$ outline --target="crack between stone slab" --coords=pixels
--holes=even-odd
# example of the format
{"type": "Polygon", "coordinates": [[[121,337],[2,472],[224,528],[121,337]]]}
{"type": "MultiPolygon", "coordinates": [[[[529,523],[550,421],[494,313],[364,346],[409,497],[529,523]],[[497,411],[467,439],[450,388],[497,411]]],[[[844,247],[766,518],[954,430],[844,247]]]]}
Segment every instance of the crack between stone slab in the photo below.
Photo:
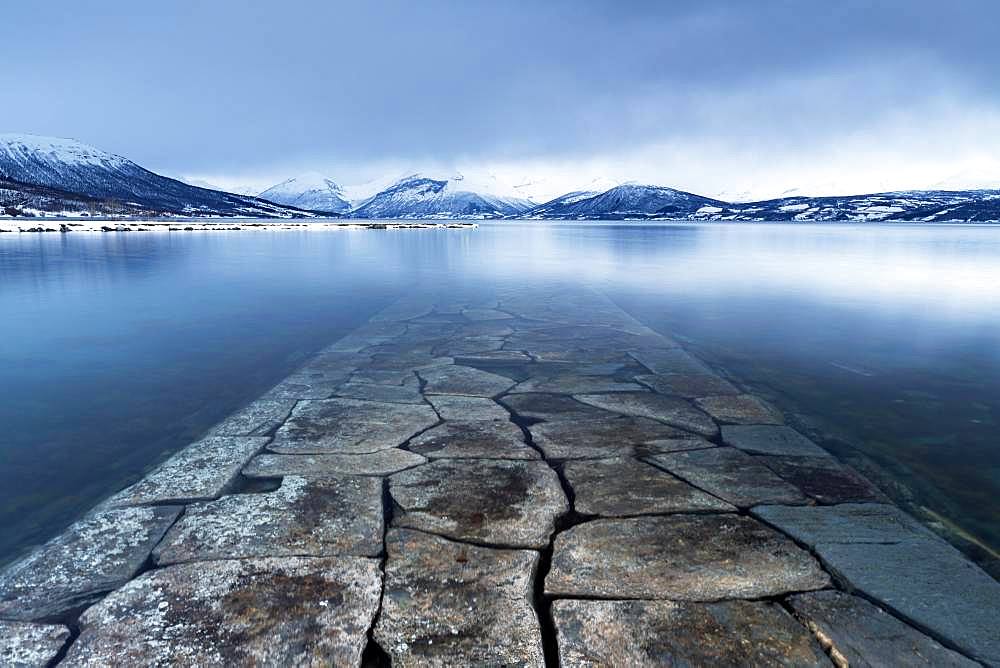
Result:
{"type": "MultiPolygon", "coordinates": [[[[737,509],[738,514],[745,515],[749,515],[749,508],[744,508],[735,503],[716,494],[696,484],[682,476],[653,461],[651,457],[640,457],[639,460],[667,474],[699,491],[730,505],[737,509]]],[[[707,450],[713,448],[700,448],[700,450],[707,450]]],[[[684,453],[690,451],[680,451],[684,453]]]]}

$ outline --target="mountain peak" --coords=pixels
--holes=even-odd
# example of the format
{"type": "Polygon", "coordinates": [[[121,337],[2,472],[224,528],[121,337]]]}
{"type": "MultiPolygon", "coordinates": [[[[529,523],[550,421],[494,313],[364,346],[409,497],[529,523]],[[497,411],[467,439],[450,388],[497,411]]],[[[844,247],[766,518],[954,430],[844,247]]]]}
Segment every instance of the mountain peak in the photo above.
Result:
{"type": "Polygon", "coordinates": [[[344,196],[342,188],[331,179],[317,172],[307,172],[279,183],[259,193],[259,198],[275,203],[312,211],[342,213],[350,210],[350,204],[344,196]]]}

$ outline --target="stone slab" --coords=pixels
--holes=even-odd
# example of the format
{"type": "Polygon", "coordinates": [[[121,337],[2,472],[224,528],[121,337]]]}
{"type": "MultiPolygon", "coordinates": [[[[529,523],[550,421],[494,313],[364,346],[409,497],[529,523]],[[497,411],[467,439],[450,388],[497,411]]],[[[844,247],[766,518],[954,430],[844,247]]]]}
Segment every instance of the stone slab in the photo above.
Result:
{"type": "Polygon", "coordinates": [[[514,381],[508,378],[473,368],[459,365],[452,365],[419,371],[421,377],[425,382],[424,390],[425,394],[443,394],[488,397],[500,395],[509,389],[514,385],[514,381]]]}
{"type": "Polygon", "coordinates": [[[294,475],[319,476],[332,474],[337,475],[358,475],[383,477],[425,463],[428,459],[415,453],[395,448],[367,454],[353,455],[325,454],[303,455],[259,454],[242,471],[243,475],[250,478],[272,478],[294,475]]]}
{"type": "Polygon", "coordinates": [[[541,392],[567,394],[577,394],[598,393],[643,391],[645,387],[633,382],[618,380],[612,377],[577,374],[561,374],[529,378],[511,389],[511,393],[541,392]]]}
{"type": "Polygon", "coordinates": [[[108,507],[116,507],[170,503],[182,503],[215,498],[228,491],[238,478],[240,470],[267,444],[268,439],[264,437],[243,437],[211,436],[186,447],[137,483],[114,495],[104,505],[108,507]]]}
{"type": "Polygon", "coordinates": [[[71,636],[70,630],[66,626],[60,625],[39,624],[26,622],[13,622],[0,620],[0,665],[10,668],[46,668],[54,661],[71,636]]]}
{"type": "Polygon", "coordinates": [[[330,397],[339,385],[349,378],[349,371],[336,372],[301,372],[293,374],[280,382],[260,398],[267,400],[289,400],[324,399],[330,397]]]}
{"type": "Polygon", "coordinates": [[[472,321],[481,321],[504,320],[512,319],[515,317],[509,313],[493,309],[477,308],[479,309],[468,309],[462,312],[465,317],[472,321]]]}
{"type": "Polygon", "coordinates": [[[510,415],[508,410],[490,398],[447,395],[427,395],[427,400],[434,408],[442,419],[448,421],[468,421],[475,420],[498,421],[509,421],[510,415]]]}
{"type": "Polygon", "coordinates": [[[610,601],[558,600],[553,603],[552,610],[558,636],[560,663],[565,666],[654,666],[658,665],[739,667],[746,666],[830,666],[822,649],[810,636],[808,632],[777,604],[765,602],[732,601],[708,604],[665,601],[610,601]]]}
{"type": "Polygon", "coordinates": [[[712,374],[711,370],[703,363],[682,349],[676,348],[668,349],[631,351],[630,355],[637,361],[653,373],[662,375],[674,373],[685,374],[712,374]]]}
{"type": "Polygon", "coordinates": [[[484,336],[462,337],[448,340],[433,347],[432,352],[437,355],[456,357],[481,353],[500,351],[504,343],[503,338],[484,336]]]}
{"type": "Polygon", "coordinates": [[[792,596],[787,600],[795,613],[807,626],[838,665],[864,667],[903,665],[910,666],[942,666],[969,668],[979,665],[954,651],[950,650],[862,598],[837,591],[826,590],[792,596]]]}
{"type": "Polygon", "coordinates": [[[393,529],[388,532],[385,589],[381,612],[374,633],[375,640],[389,656],[393,666],[544,666],[540,627],[531,601],[539,557],[538,553],[526,550],[502,550],[466,545],[416,531],[393,529]]]}
{"type": "Polygon", "coordinates": [[[280,400],[258,399],[228,417],[210,430],[209,436],[265,436],[270,434],[279,427],[290,414],[297,400],[280,400]]]}
{"type": "Polygon", "coordinates": [[[533,424],[529,428],[534,444],[540,448],[548,459],[580,459],[625,456],[632,454],[636,447],[661,440],[684,435],[684,432],[655,420],[639,417],[623,416],[607,413],[604,419],[563,420],[533,424]]]}
{"type": "Polygon", "coordinates": [[[814,547],[819,543],[892,543],[914,539],[939,540],[934,534],[915,519],[893,505],[864,503],[860,504],[843,504],[832,506],[802,506],[794,507],[775,505],[760,506],[751,510],[755,516],[785,532],[801,543],[814,547]]]}
{"type": "Polygon", "coordinates": [[[540,459],[538,452],[526,443],[521,429],[511,422],[473,420],[471,421],[449,421],[428,430],[413,438],[407,447],[413,452],[431,459],[457,459],[474,458],[497,459],[540,459]]]}
{"type": "Polygon", "coordinates": [[[442,459],[393,475],[390,480],[390,493],[396,506],[392,521],[392,526],[417,529],[459,540],[494,545],[541,548],[547,546],[557,518],[568,511],[568,503],[556,474],[546,463],[538,461],[442,459]]]}
{"type": "Polygon", "coordinates": [[[154,560],[161,565],[184,562],[232,558],[294,556],[376,556],[381,554],[383,529],[382,482],[378,478],[358,476],[330,476],[318,477],[286,476],[278,490],[266,493],[230,495],[211,502],[190,505],[183,516],[170,530],[153,552],[154,560]]]}
{"type": "Polygon", "coordinates": [[[781,425],[726,425],[721,428],[723,443],[753,454],[776,455],[799,457],[831,457],[828,452],[794,429],[781,425]]]}
{"type": "Polygon", "coordinates": [[[554,596],[710,601],[734,598],[758,598],[822,588],[831,582],[816,560],[783,535],[750,518],[729,514],[713,515],[679,515],[622,519],[600,519],[578,525],[556,536],[551,569],[545,581],[545,592],[554,596]]]}
{"type": "Polygon", "coordinates": [[[339,397],[389,403],[423,404],[424,400],[420,392],[418,379],[413,374],[411,382],[399,385],[380,384],[361,382],[348,382],[341,385],[334,391],[334,396],[339,397]]]}
{"type": "Polygon", "coordinates": [[[782,478],[822,504],[836,504],[858,502],[889,503],[888,498],[869,481],[852,469],[829,457],[798,457],[762,456],[755,458],[782,478]]]}
{"type": "Polygon", "coordinates": [[[583,402],[612,412],[657,420],[678,428],[707,437],[712,437],[718,434],[719,428],[710,417],[684,400],[649,392],[620,392],[611,394],[593,394],[575,395],[575,398],[583,402]]]}
{"type": "Polygon", "coordinates": [[[738,394],[740,392],[732,384],[718,376],[710,373],[674,373],[670,374],[645,374],[634,377],[637,381],[658,393],[692,399],[701,397],[738,394]]]}
{"type": "Polygon", "coordinates": [[[697,450],[717,447],[715,443],[709,441],[701,437],[688,435],[664,439],[657,439],[649,441],[643,444],[637,449],[637,453],[643,456],[692,450],[697,450]]]}
{"type": "Polygon", "coordinates": [[[122,585],[136,574],[147,560],[152,550],[181,512],[180,507],[142,507],[99,511],[75,523],[60,535],[17,562],[7,567],[0,576],[0,618],[27,621],[47,621],[90,604],[109,591],[122,585]]]}
{"type": "Polygon", "coordinates": [[[427,404],[398,404],[349,399],[331,399],[329,400],[300,402],[284,425],[277,431],[269,449],[274,452],[289,454],[366,454],[397,447],[416,434],[438,422],[437,413],[427,404]]]}
{"type": "Polygon", "coordinates": [[[780,412],[762,400],[752,395],[742,394],[698,398],[694,401],[703,410],[721,423],[727,423],[749,425],[778,425],[783,424],[784,420],[780,412]]]}
{"type": "Polygon", "coordinates": [[[804,493],[784,480],[764,465],[745,453],[736,449],[721,447],[653,455],[646,460],[668,471],[699,488],[742,508],[746,508],[760,504],[806,504],[808,500],[804,493]]]}
{"type": "Polygon", "coordinates": [[[618,415],[587,404],[568,396],[552,394],[532,393],[509,395],[502,398],[501,403],[523,418],[546,421],[598,419],[609,419],[618,415]]]}
{"type": "Polygon", "coordinates": [[[235,665],[358,666],[367,640],[367,631],[378,609],[381,579],[378,560],[353,557],[324,558],[288,557],[220,561],[179,565],[145,573],[85,612],[80,619],[81,634],[71,647],[65,663],[75,666],[141,665],[185,665],[214,666],[235,665]]]}
{"type": "Polygon", "coordinates": [[[573,507],[580,514],[618,517],[683,512],[715,512],[736,511],[735,507],[695,488],[658,468],[632,458],[623,458],[570,461],[562,469],[574,493],[573,507]]]}

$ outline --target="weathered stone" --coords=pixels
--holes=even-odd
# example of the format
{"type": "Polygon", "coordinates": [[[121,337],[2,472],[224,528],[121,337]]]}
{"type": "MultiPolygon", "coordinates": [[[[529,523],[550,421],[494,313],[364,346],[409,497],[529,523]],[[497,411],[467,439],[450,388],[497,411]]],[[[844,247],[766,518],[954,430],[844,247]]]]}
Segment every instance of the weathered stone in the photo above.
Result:
{"type": "Polygon", "coordinates": [[[614,413],[589,405],[568,396],[549,394],[524,394],[507,395],[500,402],[523,418],[548,421],[599,419],[611,419],[619,416],[614,413]]]}
{"type": "Polygon", "coordinates": [[[730,598],[756,598],[821,588],[829,584],[829,579],[814,559],[781,534],[749,518],[728,514],[714,515],[680,515],[626,519],[601,519],[578,525],[556,536],[551,569],[545,581],[545,591],[550,595],[708,601],[730,598]]]}
{"type": "Polygon", "coordinates": [[[497,421],[509,421],[510,414],[505,408],[489,398],[448,395],[427,395],[427,399],[444,421],[469,421],[474,420],[497,421]]]}
{"type": "Polygon", "coordinates": [[[718,435],[718,427],[708,415],[690,405],[687,401],[650,392],[621,392],[610,394],[575,395],[581,401],[609,411],[657,420],[685,430],[709,437],[718,435]]]}
{"type": "Polygon", "coordinates": [[[661,454],[650,456],[648,461],[672,473],[698,487],[735,505],[744,508],[766,503],[805,504],[808,500],[802,492],[781,478],[754,458],[741,451],[731,448],[711,448],[661,454]]]}
{"type": "Polygon", "coordinates": [[[236,480],[242,467],[267,444],[267,437],[234,437],[212,436],[187,446],[143,479],[115,495],[104,504],[109,507],[115,507],[169,503],[180,503],[215,498],[226,492],[236,480]]]}
{"type": "Polygon", "coordinates": [[[432,300],[420,298],[407,297],[392,304],[381,311],[371,318],[371,322],[376,323],[395,322],[399,322],[411,320],[430,314],[434,311],[434,304],[432,300]]]}
{"type": "Polygon", "coordinates": [[[764,602],[732,601],[708,604],[665,601],[610,601],[556,600],[551,608],[557,629],[560,661],[563,666],[654,666],[658,665],[739,667],[749,666],[830,666],[822,650],[805,629],[776,604],[764,602]]]}
{"type": "Polygon", "coordinates": [[[424,400],[421,394],[416,376],[412,376],[412,383],[398,385],[380,384],[360,382],[347,382],[337,388],[334,395],[340,397],[380,402],[391,403],[423,404],[424,400]]]}
{"type": "Polygon", "coordinates": [[[863,599],[837,591],[828,590],[792,596],[787,601],[839,666],[867,667],[900,665],[913,666],[956,666],[972,668],[978,664],[953,651],[945,648],[935,641],[863,599]]]}
{"type": "Polygon", "coordinates": [[[486,351],[457,355],[454,358],[456,364],[470,366],[477,366],[482,363],[522,362],[527,363],[532,361],[531,357],[524,353],[519,351],[500,349],[502,350],[486,351]]]}
{"type": "Polygon", "coordinates": [[[541,448],[547,458],[558,459],[577,459],[611,457],[633,454],[635,447],[660,440],[683,435],[681,431],[657,421],[646,418],[627,416],[618,416],[609,412],[605,419],[562,420],[535,424],[529,427],[535,445],[541,448]]]}
{"type": "Polygon", "coordinates": [[[296,402],[295,400],[278,400],[258,399],[230,416],[214,427],[209,432],[209,436],[265,436],[277,429],[290,414],[296,402]]]}
{"type": "Polygon", "coordinates": [[[7,567],[0,576],[0,617],[26,621],[44,621],[85,606],[128,581],[144,564],[152,550],[181,512],[180,507],[143,507],[116,509],[97,512],[73,524],[65,532],[19,561],[7,567]]]}
{"type": "Polygon", "coordinates": [[[462,337],[445,342],[434,347],[433,350],[434,354],[438,355],[454,357],[479,353],[491,352],[500,350],[504,342],[502,338],[495,337],[478,336],[480,337],[462,337]]]}
{"type": "Polygon", "coordinates": [[[699,398],[695,400],[698,406],[720,422],[750,425],[776,425],[784,423],[784,419],[778,411],[758,398],[751,395],[742,394],[699,398]]]}
{"type": "Polygon", "coordinates": [[[829,453],[792,428],[779,425],[733,425],[721,427],[722,439],[726,444],[754,454],[777,455],[800,457],[830,457],[829,453]]]}
{"type": "Polygon", "coordinates": [[[659,349],[632,351],[631,356],[654,374],[664,375],[669,374],[712,374],[711,370],[703,363],[678,347],[668,349],[659,349]]]}
{"type": "Polygon", "coordinates": [[[514,319],[511,314],[493,309],[468,309],[462,312],[465,317],[472,321],[480,321],[501,320],[514,319]]]}
{"type": "Polygon", "coordinates": [[[537,461],[487,460],[436,460],[428,464],[393,475],[390,480],[390,492],[397,507],[392,526],[413,528],[450,537],[459,540],[508,546],[541,548],[547,546],[557,517],[568,511],[568,504],[555,472],[544,463],[537,461]]]}
{"type": "Polygon", "coordinates": [[[420,371],[420,376],[426,382],[424,390],[427,394],[445,394],[470,396],[491,397],[501,394],[514,385],[514,381],[508,378],[469,367],[458,365],[453,365],[420,371]]]}
{"type": "Polygon", "coordinates": [[[656,467],[631,458],[619,458],[567,462],[564,466],[564,473],[574,493],[574,509],[579,513],[612,517],[621,517],[678,512],[720,511],[736,511],[733,506],[693,487],[656,467]]]}
{"type": "Polygon", "coordinates": [[[329,474],[375,476],[381,477],[425,463],[428,459],[415,453],[395,448],[365,454],[355,455],[326,454],[302,455],[261,454],[254,458],[242,471],[244,476],[252,478],[272,478],[293,475],[301,475],[312,476],[329,474]]]}
{"type": "Polygon", "coordinates": [[[714,515],[680,515],[626,519],[601,519],[578,525],[556,536],[551,569],[545,581],[545,591],[551,595],[708,601],[730,598],[756,598],[821,588],[829,584],[829,579],[814,559],[785,536],[749,518],[728,514],[714,515]]]}
{"type": "Polygon", "coordinates": [[[80,620],[81,634],[71,647],[65,663],[75,666],[138,665],[233,665],[358,666],[367,640],[367,631],[379,607],[380,577],[378,560],[353,557],[322,558],[286,557],[192,563],[151,571],[122,587],[83,614],[80,620]]]}
{"type": "Polygon", "coordinates": [[[320,454],[324,453],[363,454],[397,447],[414,435],[438,422],[437,413],[427,404],[398,404],[349,399],[331,399],[329,400],[300,402],[284,425],[277,431],[269,449],[275,452],[289,454],[320,454]]]}
{"type": "Polygon", "coordinates": [[[408,445],[409,450],[432,459],[469,458],[504,459],[539,459],[538,452],[526,444],[520,428],[508,421],[492,421],[475,420],[471,421],[450,421],[426,431],[412,439],[408,445]]]}
{"type": "Polygon", "coordinates": [[[544,666],[540,627],[532,603],[533,584],[539,560],[538,553],[526,550],[503,550],[478,547],[454,542],[416,531],[392,529],[388,532],[385,589],[381,612],[374,634],[375,640],[389,655],[394,666],[544,666]]]}
{"type": "Polygon", "coordinates": [[[60,625],[39,624],[24,622],[12,622],[0,620],[0,665],[10,668],[44,668],[52,663],[68,640],[71,634],[67,627],[60,625]]]}
{"type": "Polygon", "coordinates": [[[515,393],[540,392],[567,394],[578,394],[635,391],[642,391],[643,387],[636,383],[617,380],[611,377],[574,374],[561,374],[557,375],[531,378],[516,385],[510,392],[515,393]]]}
{"type": "Polygon", "coordinates": [[[763,456],[755,458],[787,481],[821,503],[828,504],[856,502],[888,502],[888,498],[883,494],[870,482],[852,469],[842,465],[831,457],[797,457],[763,456]]]}
{"type": "Polygon", "coordinates": [[[795,506],[765,505],[753,509],[753,514],[810,547],[814,547],[819,543],[891,543],[914,539],[938,540],[934,534],[916,520],[895,506],[884,504],[861,503],[830,506],[795,506]]]}
{"type": "Polygon", "coordinates": [[[181,562],[231,558],[286,556],[378,556],[382,550],[383,519],[381,479],[360,476],[333,476],[315,477],[287,476],[277,490],[268,493],[231,495],[206,503],[192,504],[153,552],[154,559],[161,565],[181,562]]]}
{"type": "Polygon", "coordinates": [[[478,321],[470,324],[462,325],[458,332],[460,336],[471,337],[485,336],[502,338],[511,335],[514,331],[508,322],[500,321],[478,321]]]}
{"type": "Polygon", "coordinates": [[[308,400],[324,399],[331,396],[339,385],[349,378],[349,371],[332,373],[297,373],[290,376],[279,383],[260,398],[267,400],[308,400]]]}
{"type": "Polygon", "coordinates": [[[716,375],[709,373],[699,373],[695,374],[687,373],[681,374],[673,373],[671,374],[647,374],[636,376],[636,380],[658,393],[686,398],[695,398],[711,396],[738,394],[739,392],[733,385],[716,375]]]}
{"type": "Polygon", "coordinates": [[[717,447],[716,444],[697,436],[680,436],[670,438],[647,441],[637,448],[637,453],[645,456],[657,454],[694,450],[717,447]]]}

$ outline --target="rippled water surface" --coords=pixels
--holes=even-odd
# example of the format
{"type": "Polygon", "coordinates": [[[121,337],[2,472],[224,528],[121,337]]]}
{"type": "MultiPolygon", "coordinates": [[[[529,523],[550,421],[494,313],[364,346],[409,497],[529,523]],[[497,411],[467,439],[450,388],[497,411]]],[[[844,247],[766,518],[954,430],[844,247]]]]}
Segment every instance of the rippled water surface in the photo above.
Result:
{"type": "Polygon", "coordinates": [[[512,284],[529,293],[534,286],[580,281],[601,290],[646,324],[675,336],[735,378],[778,402],[803,427],[827,435],[839,454],[865,465],[899,496],[953,524],[989,550],[1000,542],[1000,226],[701,225],[498,222],[467,230],[379,230],[0,235],[0,562],[51,536],[83,512],[289,373],[305,356],[362,323],[372,314],[420,283],[466,291],[512,284]]]}

